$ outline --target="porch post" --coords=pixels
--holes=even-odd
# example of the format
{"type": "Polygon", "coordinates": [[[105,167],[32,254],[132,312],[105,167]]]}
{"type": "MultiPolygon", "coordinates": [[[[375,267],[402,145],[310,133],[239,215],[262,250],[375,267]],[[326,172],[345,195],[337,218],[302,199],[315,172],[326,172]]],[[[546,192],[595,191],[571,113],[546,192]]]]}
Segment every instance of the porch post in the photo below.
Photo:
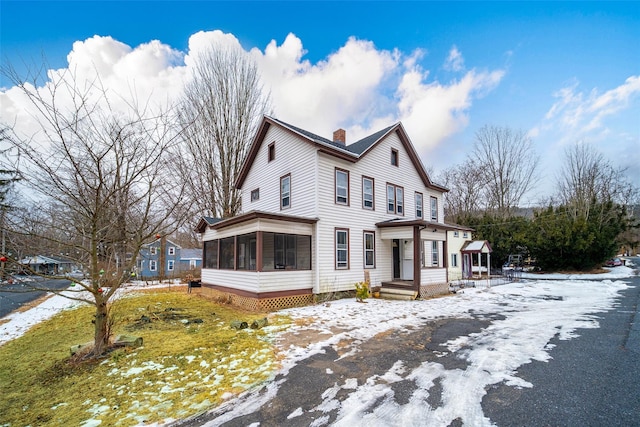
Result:
{"type": "Polygon", "coordinates": [[[413,267],[414,271],[413,278],[413,287],[415,291],[420,292],[421,274],[421,245],[420,230],[419,226],[413,226],[413,250],[414,254],[413,259],[413,267]]]}
{"type": "Polygon", "coordinates": [[[448,233],[449,232],[445,231],[445,240],[443,243],[443,266],[445,270],[445,279],[447,283],[449,282],[448,273],[448,267],[449,263],[448,254],[448,233]]]}
{"type": "Polygon", "coordinates": [[[256,234],[256,271],[260,272],[263,271],[263,232],[261,231],[257,231],[256,234]]]}

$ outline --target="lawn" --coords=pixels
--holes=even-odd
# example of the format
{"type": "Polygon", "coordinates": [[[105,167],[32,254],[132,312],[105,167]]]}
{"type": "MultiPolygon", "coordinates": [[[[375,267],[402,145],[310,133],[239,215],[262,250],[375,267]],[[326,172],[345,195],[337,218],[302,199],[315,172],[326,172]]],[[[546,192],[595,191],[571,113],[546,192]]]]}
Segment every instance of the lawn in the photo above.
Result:
{"type": "Polygon", "coordinates": [[[163,290],[130,294],[115,302],[112,311],[115,320],[114,335],[124,334],[143,338],[143,347],[118,349],[96,361],[79,361],[70,357],[70,346],[91,341],[93,308],[87,307],[65,311],[31,329],[27,334],[0,347],[0,426],[48,426],[71,425],[88,426],[103,425],[128,426],[184,418],[216,405],[233,395],[270,378],[278,367],[274,345],[268,340],[269,332],[287,327],[289,320],[281,317],[269,317],[269,326],[261,329],[232,330],[230,323],[235,320],[252,321],[264,318],[265,314],[247,313],[228,306],[217,304],[196,295],[163,290]]]}

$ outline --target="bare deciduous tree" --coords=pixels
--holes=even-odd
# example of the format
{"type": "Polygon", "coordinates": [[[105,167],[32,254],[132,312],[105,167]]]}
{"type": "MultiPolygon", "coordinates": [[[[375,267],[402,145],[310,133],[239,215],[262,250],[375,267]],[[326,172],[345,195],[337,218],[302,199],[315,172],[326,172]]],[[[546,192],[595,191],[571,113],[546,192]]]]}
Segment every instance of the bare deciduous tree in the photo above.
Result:
{"type": "Polygon", "coordinates": [[[610,201],[624,205],[632,205],[637,196],[638,188],[627,182],[624,176],[624,169],[616,169],[591,145],[584,143],[578,143],[565,150],[564,164],[557,178],[557,192],[561,204],[572,207],[575,216],[581,215],[588,217],[591,206],[595,203],[608,202],[610,201]]]}
{"type": "Polygon", "coordinates": [[[235,187],[236,180],[260,119],[268,112],[270,101],[263,91],[256,65],[242,49],[215,44],[197,57],[192,78],[185,86],[179,110],[180,119],[184,127],[183,135],[185,143],[180,157],[183,176],[187,177],[189,196],[193,203],[195,216],[205,215],[223,218],[236,215],[240,209],[240,193],[235,187]]]}
{"type": "MultiPolygon", "coordinates": [[[[11,133],[10,142],[20,153],[22,160],[21,169],[25,182],[40,211],[40,215],[14,216],[12,233],[39,239],[43,245],[71,259],[87,271],[89,281],[69,278],[79,285],[69,298],[86,302],[95,306],[94,355],[102,354],[109,344],[111,319],[109,313],[110,301],[134,269],[137,256],[142,245],[158,234],[164,235],[173,231],[182,218],[177,217],[183,210],[181,180],[173,179],[176,175],[170,153],[178,138],[167,111],[152,113],[148,106],[140,110],[131,103],[126,113],[113,109],[114,102],[123,103],[123,97],[115,97],[101,86],[99,79],[90,82],[77,78],[72,72],[56,75],[42,87],[21,80],[12,69],[2,68],[5,73],[30,101],[34,110],[33,117],[39,125],[28,134],[11,133]]],[[[22,254],[36,255],[23,248],[22,254]]],[[[34,252],[41,248],[29,248],[34,252]]]]}
{"type": "Polygon", "coordinates": [[[444,171],[440,179],[445,186],[449,188],[449,192],[445,194],[445,212],[447,217],[454,222],[464,222],[465,218],[475,215],[484,208],[484,201],[482,198],[483,191],[487,183],[487,177],[481,165],[476,164],[473,160],[467,159],[462,165],[458,165],[444,171]]]}
{"type": "Polygon", "coordinates": [[[484,193],[488,209],[495,210],[500,216],[508,216],[513,208],[517,207],[523,196],[535,186],[539,177],[538,175],[539,157],[536,153],[531,139],[522,130],[514,130],[508,127],[484,126],[476,132],[476,136],[472,158],[476,164],[482,165],[487,182],[484,193]]]}

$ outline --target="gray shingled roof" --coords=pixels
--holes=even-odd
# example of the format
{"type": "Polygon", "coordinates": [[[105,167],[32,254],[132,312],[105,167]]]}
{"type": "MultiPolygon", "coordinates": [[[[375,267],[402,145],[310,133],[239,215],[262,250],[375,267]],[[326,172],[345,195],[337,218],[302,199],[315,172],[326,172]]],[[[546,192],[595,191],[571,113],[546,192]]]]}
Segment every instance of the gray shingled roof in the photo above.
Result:
{"type": "Polygon", "coordinates": [[[389,131],[395,124],[351,144],[345,146],[345,145],[320,136],[277,119],[270,117],[271,120],[275,121],[288,128],[303,135],[308,138],[317,142],[330,145],[341,150],[354,154],[360,155],[363,153],[389,131]]]}

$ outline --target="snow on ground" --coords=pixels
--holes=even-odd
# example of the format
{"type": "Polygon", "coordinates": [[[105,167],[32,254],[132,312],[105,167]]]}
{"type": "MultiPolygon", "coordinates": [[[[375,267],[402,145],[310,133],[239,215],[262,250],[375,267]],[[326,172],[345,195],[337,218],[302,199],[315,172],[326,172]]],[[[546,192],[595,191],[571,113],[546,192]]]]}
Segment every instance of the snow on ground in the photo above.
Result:
{"type": "MultiPolygon", "coordinates": [[[[469,363],[466,369],[447,369],[440,363],[426,362],[411,371],[406,368],[402,360],[398,360],[387,373],[377,373],[359,384],[357,378],[347,378],[330,389],[316,391],[324,401],[312,410],[326,413],[337,410],[338,414],[332,425],[347,426],[448,425],[459,418],[464,425],[493,425],[483,414],[481,403],[488,386],[501,383],[515,387],[530,387],[534,386],[517,376],[517,369],[526,363],[550,360],[551,339],[567,340],[578,336],[576,329],[599,327],[597,314],[613,308],[621,290],[628,286],[622,281],[613,279],[633,276],[633,270],[627,267],[618,267],[598,276],[598,281],[568,279],[524,281],[480,289],[467,289],[451,297],[411,302],[368,299],[366,304],[357,303],[352,298],[314,306],[285,310],[293,319],[312,319],[311,323],[295,328],[298,334],[316,334],[319,338],[305,346],[291,345],[283,350],[282,373],[286,374],[297,363],[331,346],[342,351],[341,359],[359,351],[359,344],[389,330],[409,331],[439,318],[470,318],[476,316],[501,314],[504,319],[494,321],[481,332],[459,337],[443,344],[441,356],[453,355],[469,363]],[[391,384],[409,380],[418,387],[407,404],[400,405],[395,400],[391,384]],[[436,409],[428,403],[429,391],[437,381],[442,386],[441,403],[436,409]],[[338,393],[348,396],[340,400],[336,399],[338,393]]],[[[256,411],[272,399],[285,379],[268,384],[265,390],[250,392],[226,403],[217,413],[226,412],[204,425],[211,427],[256,411]]],[[[330,417],[326,415],[315,419],[314,426],[328,425],[330,417]]],[[[292,409],[291,418],[303,415],[302,408],[292,409]]]]}
{"type": "MultiPolygon", "coordinates": [[[[297,363],[323,351],[328,346],[341,347],[342,357],[358,353],[360,344],[380,333],[391,331],[407,331],[418,328],[435,319],[448,318],[468,318],[499,313],[505,318],[495,320],[481,332],[458,337],[442,345],[441,356],[454,356],[468,362],[466,369],[447,369],[440,363],[426,362],[411,371],[399,359],[388,372],[376,374],[363,383],[354,378],[348,378],[327,390],[319,391],[324,401],[315,409],[326,412],[338,410],[334,426],[447,425],[459,418],[466,425],[493,425],[483,414],[481,403],[487,387],[501,382],[514,387],[530,387],[535,386],[518,377],[518,367],[535,360],[544,362],[550,359],[551,340],[556,337],[562,340],[576,338],[578,328],[599,328],[597,314],[613,308],[621,290],[628,286],[620,278],[633,276],[634,270],[628,267],[616,267],[604,274],[575,277],[533,275],[537,280],[524,280],[500,286],[466,289],[452,296],[422,301],[396,301],[368,299],[366,305],[350,299],[282,311],[295,319],[302,319],[290,333],[317,337],[312,342],[281,348],[282,362],[280,373],[285,375],[297,363]],[[407,403],[402,405],[396,402],[391,384],[409,380],[418,387],[407,403]],[[437,381],[442,386],[441,403],[436,409],[427,402],[429,391],[437,381]],[[347,394],[346,398],[337,400],[338,392],[347,394]]],[[[30,327],[62,310],[69,309],[80,304],[60,296],[55,296],[24,312],[11,313],[0,327],[0,345],[25,333],[30,327]]],[[[285,379],[270,382],[263,391],[252,391],[229,400],[223,405],[226,412],[206,425],[214,426],[241,415],[252,413],[273,398],[285,379]]],[[[291,408],[291,419],[304,414],[302,408],[291,408]]],[[[316,419],[315,426],[327,425],[329,415],[316,419]]],[[[137,285],[128,285],[125,290],[138,289],[137,285]]],[[[283,332],[274,332],[274,341],[283,332]]]]}

